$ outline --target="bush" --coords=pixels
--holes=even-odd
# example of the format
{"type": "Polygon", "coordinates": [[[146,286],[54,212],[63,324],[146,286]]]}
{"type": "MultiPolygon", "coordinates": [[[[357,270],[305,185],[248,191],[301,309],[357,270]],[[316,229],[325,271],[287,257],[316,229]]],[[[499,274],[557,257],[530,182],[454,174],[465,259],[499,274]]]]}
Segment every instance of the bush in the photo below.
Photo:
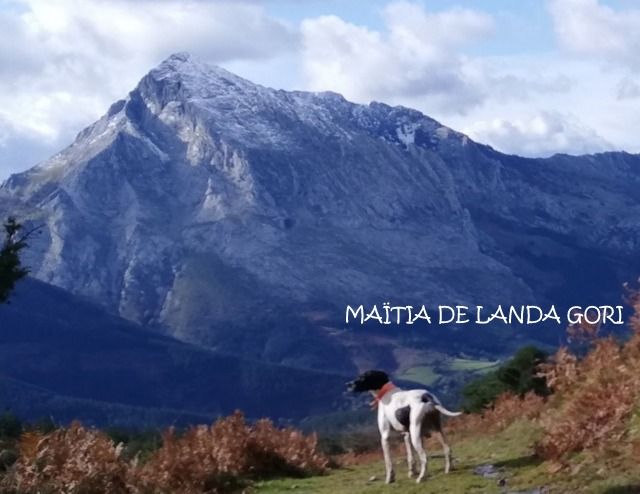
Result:
{"type": "Polygon", "coordinates": [[[53,420],[53,419],[49,417],[45,417],[40,419],[34,423],[30,425],[30,429],[34,430],[43,434],[47,434],[52,432],[56,430],[57,426],[53,420]]]}
{"type": "Polygon", "coordinates": [[[449,421],[448,427],[449,431],[476,434],[480,431],[487,433],[497,432],[506,428],[517,420],[531,420],[538,419],[545,406],[545,399],[531,391],[521,397],[510,392],[505,392],[497,397],[491,408],[484,409],[481,414],[467,414],[449,421]]]}
{"type": "Polygon", "coordinates": [[[545,459],[561,461],[572,453],[588,450],[596,450],[611,444],[619,443],[628,432],[628,421],[634,412],[640,392],[640,333],[636,333],[623,347],[610,338],[598,341],[595,347],[584,359],[579,361],[564,349],[560,350],[554,363],[548,365],[545,371],[551,384],[555,389],[562,390],[562,401],[558,403],[553,413],[546,415],[544,423],[545,435],[536,448],[537,453],[545,459]]]}
{"type": "Polygon", "coordinates": [[[18,457],[18,453],[13,449],[4,449],[0,451],[0,472],[5,472],[9,468],[17,461],[18,457]]]}
{"type": "Polygon", "coordinates": [[[547,354],[538,348],[531,346],[527,346],[518,351],[514,357],[496,370],[468,383],[463,389],[463,407],[466,412],[478,413],[495,403],[499,396],[505,393],[510,393],[522,397],[527,393],[532,392],[540,396],[547,396],[550,392],[546,385],[545,379],[537,376],[537,367],[547,359],[547,354]]]}
{"type": "Polygon", "coordinates": [[[47,434],[34,431],[24,433],[19,442],[19,456],[0,485],[0,492],[19,492],[23,494],[48,493],[83,494],[185,494],[229,492],[243,485],[249,480],[277,475],[297,475],[318,474],[324,472],[328,464],[327,458],[317,452],[316,436],[306,436],[294,429],[278,429],[267,419],[248,426],[239,411],[228,418],[220,419],[211,426],[195,426],[178,436],[172,428],[164,434],[162,446],[153,453],[147,462],[142,463],[139,455],[130,460],[123,455],[123,442],[116,445],[108,434],[73,423],[68,429],[59,429],[47,434]]]}
{"type": "Polygon", "coordinates": [[[230,417],[219,420],[211,426],[199,426],[191,428],[179,437],[171,430],[165,434],[163,445],[137,473],[137,483],[145,490],[151,492],[177,492],[185,494],[226,492],[244,479],[253,479],[282,474],[287,476],[324,473],[329,461],[316,451],[317,443],[315,436],[306,436],[293,429],[278,429],[268,420],[260,420],[253,426],[248,426],[241,413],[237,412],[230,417]]]}
{"type": "Polygon", "coordinates": [[[15,439],[19,438],[23,430],[22,422],[12,413],[6,410],[0,417],[0,439],[15,439]]]}
{"type": "Polygon", "coordinates": [[[61,429],[45,435],[37,432],[29,432],[24,434],[20,441],[19,448],[20,455],[9,474],[4,480],[4,487],[23,493],[47,493],[61,492],[77,494],[86,493],[103,493],[122,494],[130,492],[127,486],[128,468],[120,458],[120,451],[106,435],[93,429],[86,429],[76,422],[67,429],[61,429]]]}
{"type": "Polygon", "coordinates": [[[568,465],[570,459],[578,457],[574,453],[584,452],[583,459],[602,457],[605,450],[619,456],[626,447],[624,442],[631,442],[632,449],[640,444],[633,444],[634,427],[632,421],[640,408],[640,310],[640,294],[632,291],[630,301],[634,311],[630,325],[633,332],[629,340],[622,345],[610,337],[593,340],[592,348],[582,360],[565,348],[561,348],[549,363],[542,365],[542,373],[555,393],[549,408],[543,417],[544,436],[536,446],[537,453],[543,458],[551,461],[555,470],[568,465]]]}
{"type": "Polygon", "coordinates": [[[161,431],[152,429],[142,430],[143,431],[130,430],[122,428],[112,428],[105,431],[112,441],[117,444],[121,443],[124,445],[123,458],[129,460],[136,458],[140,460],[145,461],[156,451],[162,446],[162,436],[161,431]]]}

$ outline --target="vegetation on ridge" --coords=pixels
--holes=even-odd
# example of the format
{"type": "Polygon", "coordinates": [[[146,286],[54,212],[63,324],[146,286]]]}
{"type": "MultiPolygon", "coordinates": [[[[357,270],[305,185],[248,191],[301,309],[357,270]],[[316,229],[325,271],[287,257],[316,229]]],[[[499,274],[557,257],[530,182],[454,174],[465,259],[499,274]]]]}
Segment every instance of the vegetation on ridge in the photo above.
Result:
{"type": "Polygon", "coordinates": [[[550,391],[546,385],[545,379],[537,375],[537,368],[547,358],[547,354],[534,346],[527,346],[518,351],[513,358],[500,366],[496,370],[489,372],[482,377],[471,381],[462,390],[464,398],[463,407],[466,412],[478,413],[495,402],[501,394],[509,392],[522,397],[527,393],[531,391],[538,395],[543,396],[549,395],[550,391]]]}
{"type": "Polygon", "coordinates": [[[27,246],[26,241],[28,237],[33,231],[27,233],[21,236],[22,225],[17,222],[15,218],[9,217],[3,225],[5,234],[5,238],[0,249],[0,304],[7,301],[17,282],[28,274],[28,270],[22,265],[20,258],[20,252],[27,246]]]}

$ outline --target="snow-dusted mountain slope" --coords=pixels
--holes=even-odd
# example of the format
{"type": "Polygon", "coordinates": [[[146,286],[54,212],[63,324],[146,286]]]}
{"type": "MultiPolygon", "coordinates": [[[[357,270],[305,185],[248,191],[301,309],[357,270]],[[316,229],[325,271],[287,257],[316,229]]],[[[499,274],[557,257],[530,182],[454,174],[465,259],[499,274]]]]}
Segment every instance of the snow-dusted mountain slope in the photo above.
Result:
{"type": "Polygon", "coordinates": [[[139,323],[164,326],[174,337],[235,351],[249,352],[241,334],[248,328],[259,358],[270,351],[295,363],[297,348],[286,341],[322,341],[317,348],[338,350],[318,324],[303,330],[304,321],[325,317],[334,324],[343,318],[345,304],[394,302],[439,304],[580,303],[617,300],[621,282],[638,276],[640,157],[622,152],[580,157],[557,156],[547,159],[527,159],[505,155],[471,140],[415,110],[378,103],[357,106],[334,93],[287,92],[265,88],[182,54],[175,54],[145,76],[125,100],[115,102],[104,117],[80,133],[73,144],[49,160],[6,181],[0,189],[0,212],[13,212],[46,223],[45,233],[31,246],[29,262],[37,278],[93,300],[121,316],[139,323]],[[283,337],[276,341],[256,335],[271,331],[283,337]]]}

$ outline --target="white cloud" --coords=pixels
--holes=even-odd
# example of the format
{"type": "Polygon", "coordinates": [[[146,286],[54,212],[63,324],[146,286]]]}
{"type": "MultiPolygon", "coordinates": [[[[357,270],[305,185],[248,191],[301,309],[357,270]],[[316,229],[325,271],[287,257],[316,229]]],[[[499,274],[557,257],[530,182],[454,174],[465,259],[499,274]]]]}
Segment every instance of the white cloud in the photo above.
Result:
{"type": "Polygon", "coordinates": [[[404,1],[390,2],[380,13],[381,27],[356,25],[336,16],[309,18],[294,27],[267,14],[264,0],[199,0],[4,0],[0,19],[0,178],[66,146],[81,128],[95,120],[115,100],[124,96],[146,72],[171,53],[186,50],[206,60],[221,64],[257,82],[278,87],[336,91],[357,102],[376,100],[413,107],[501,150],[529,155],[600,150],[605,147],[640,152],[640,144],[633,130],[640,126],[640,85],[631,68],[640,68],[640,10],[614,10],[594,0],[549,0],[548,6],[563,52],[480,56],[484,40],[505,35],[505,18],[475,10],[456,8],[432,13],[421,5],[404,1]]]}
{"type": "Polygon", "coordinates": [[[576,55],[597,58],[608,63],[615,62],[622,63],[635,69],[640,69],[640,9],[636,8],[621,9],[617,10],[604,4],[597,0],[549,0],[549,9],[552,17],[556,35],[561,46],[569,52],[576,55]]]}
{"type": "Polygon", "coordinates": [[[304,71],[309,89],[317,90],[333,89],[356,101],[368,101],[372,99],[391,100],[397,98],[430,97],[437,106],[450,105],[461,111],[482,101],[483,95],[478,85],[474,84],[474,74],[466,72],[466,61],[459,48],[489,35],[493,29],[493,18],[483,13],[466,9],[456,9],[435,13],[428,12],[420,5],[404,2],[395,2],[387,5],[382,14],[385,25],[385,31],[377,31],[349,23],[333,15],[305,20],[302,25],[304,71]]]}
{"type": "Polygon", "coordinates": [[[382,13],[383,27],[377,30],[349,23],[335,16],[308,19],[302,24],[303,62],[308,88],[315,90],[335,90],[356,101],[380,100],[416,108],[452,127],[468,132],[475,139],[490,144],[503,151],[526,155],[548,155],[558,152],[581,153],[609,149],[614,146],[595,132],[601,113],[588,113],[589,124],[582,122],[584,98],[592,98],[593,85],[601,85],[600,76],[592,67],[576,66],[554,56],[533,57],[522,55],[510,55],[498,57],[473,56],[463,53],[469,43],[480,42],[495,34],[497,21],[485,13],[457,8],[435,13],[427,11],[422,5],[396,2],[388,5],[382,13]],[[597,81],[586,87],[582,77],[585,72],[597,81]]]}
{"type": "Polygon", "coordinates": [[[580,154],[598,152],[609,149],[613,147],[594,131],[580,123],[575,116],[553,112],[542,112],[523,119],[516,118],[508,120],[500,118],[484,121],[477,121],[463,130],[471,137],[481,142],[488,142],[501,151],[511,153],[534,157],[541,157],[563,152],[580,154]]]}
{"type": "Polygon", "coordinates": [[[617,100],[634,99],[640,97],[640,85],[634,80],[628,76],[624,76],[619,82],[617,86],[617,100]]]}
{"type": "MultiPolygon", "coordinates": [[[[260,60],[290,51],[297,43],[297,32],[284,23],[267,15],[260,3],[222,0],[213,2],[169,0],[160,2],[151,0],[16,0],[0,14],[0,83],[3,89],[0,95],[0,135],[4,136],[4,143],[37,139],[49,144],[53,150],[68,142],[73,134],[102,114],[115,99],[122,98],[147,71],[173,52],[188,51],[208,61],[223,63],[240,60],[260,60]]],[[[4,175],[2,168],[14,168],[28,164],[13,165],[2,160],[0,164],[0,176],[4,175]]]]}

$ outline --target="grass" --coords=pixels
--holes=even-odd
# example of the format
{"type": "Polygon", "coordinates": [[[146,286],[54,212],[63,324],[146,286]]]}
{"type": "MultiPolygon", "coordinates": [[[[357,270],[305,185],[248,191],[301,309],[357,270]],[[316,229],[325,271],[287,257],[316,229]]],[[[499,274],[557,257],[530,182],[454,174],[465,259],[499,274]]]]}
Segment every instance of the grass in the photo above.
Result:
{"type": "MultiPolygon", "coordinates": [[[[443,474],[436,474],[423,484],[418,484],[402,475],[398,475],[398,479],[395,484],[389,485],[384,484],[381,477],[381,464],[369,464],[355,467],[345,468],[334,472],[326,476],[307,479],[281,480],[269,481],[256,485],[254,492],[258,493],[271,494],[286,492],[295,489],[306,494],[337,494],[341,493],[360,494],[404,493],[409,494],[419,493],[423,494],[436,493],[497,493],[501,491],[494,482],[486,480],[478,476],[471,478],[464,472],[454,471],[445,479],[443,474]],[[375,475],[377,479],[371,483],[367,480],[375,475]]],[[[441,466],[441,462],[434,461],[437,467],[441,466]]],[[[398,474],[400,469],[398,465],[398,474]]]]}
{"type": "Polygon", "coordinates": [[[444,362],[441,366],[435,365],[416,365],[408,368],[398,375],[399,379],[415,382],[427,386],[432,386],[441,381],[444,375],[451,375],[450,373],[484,374],[493,370],[499,366],[501,362],[497,361],[478,360],[462,358],[453,358],[444,362]]]}
{"type": "Polygon", "coordinates": [[[502,494],[514,492],[525,493],[534,492],[539,488],[548,488],[550,493],[619,494],[640,492],[640,475],[634,467],[625,472],[599,471],[588,470],[572,473],[550,475],[547,464],[536,458],[532,453],[531,446],[539,436],[540,432],[531,422],[518,421],[500,433],[466,438],[450,437],[455,459],[453,471],[448,475],[443,473],[444,466],[440,448],[428,441],[427,446],[430,456],[428,467],[429,476],[421,485],[407,477],[405,457],[400,448],[393,454],[397,481],[389,486],[384,483],[384,469],[381,453],[377,453],[357,465],[334,469],[328,475],[305,478],[291,478],[275,479],[256,483],[250,492],[254,494],[272,494],[295,491],[307,494],[389,494],[393,493],[414,494],[502,494]],[[479,465],[493,465],[498,472],[498,477],[486,478],[473,472],[479,465]],[[506,485],[499,486],[500,479],[506,480],[506,485]]]}
{"type": "Polygon", "coordinates": [[[449,365],[449,370],[461,372],[462,371],[484,373],[493,370],[500,365],[501,361],[494,361],[478,360],[458,358],[454,358],[449,365]]]}
{"type": "Polygon", "coordinates": [[[431,386],[439,380],[441,376],[435,371],[433,367],[429,366],[416,366],[406,370],[405,372],[398,377],[401,379],[410,381],[422,384],[426,386],[431,386]]]}
{"type": "MultiPolygon", "coordinates": [[[[494,437],[484,437],[481,441],[476,438],[463,440],[451,438],[455,461],[453,471],[448,475],[444,475],[444,465],[440,448],[428,441],[427,448],[430,453],[430,460],[428,465],[429,477],[423,483],[417,484],[406,476],[407,469],[404,454],[400,453],[401,448],[393,455],[396,466],[396,483],[391,485],[384,484],[384,468],[381,457],[363,464],[336,469],[324,476],[299,479],[279,479],[261,482],[254,486],[254,494],[268,494],[279,493],[295,489],[306,494],[376,494],[400,492],[408,494],[455,493],[476,493],[481,494],[501,493],[505,490],[498,485],[499,478],[485,478],[473,472],[478,465],[505,463],[504,472],[505,477],[510,478],[513,472],[527,473],[535,469],[537,463],[527,445],[534,431],[530,430],[519,430],[513,426],[506,431],[494,437]]],[[[531,486],[531,481],[517,483],[519,487],[531,486]]]]}

